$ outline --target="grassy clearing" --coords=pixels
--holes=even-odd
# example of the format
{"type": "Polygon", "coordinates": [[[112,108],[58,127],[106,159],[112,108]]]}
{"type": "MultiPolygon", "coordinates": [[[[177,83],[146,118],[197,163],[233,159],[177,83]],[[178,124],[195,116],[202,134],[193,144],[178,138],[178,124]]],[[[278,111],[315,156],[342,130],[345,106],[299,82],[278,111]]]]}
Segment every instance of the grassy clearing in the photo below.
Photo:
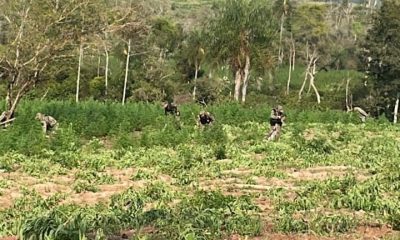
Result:
{"type": "Polygon", "coordinates": [[[217,117],[217,125],[204,130],[198,130],[190,116],[200,109],[196,106],[182,106],[181,130],[176,130],[176,122],[171,118],[162,116],[162,109],[157,105],[129,104],[124,108],[114,104],[84,103],[77,106],[71,103],[54,102],[49,104],[25,103],[18,114],[19,118],[12,128],[1,132],[0,179],[0,236],[20,236],[24,239],[103,239],[107,236],[120,237],[124,235],[132,239],[236,239],[247,236],[251,239],[282,239],[289,234],[298,239],[305,236],[330,239],[344,238],[357,240],[360,236],[389,237],[399,228],[400,206],[400,189],[398,168],[400,151],[399,127],[385,122],[372,121],[360,125],[354,116],[332,111],[311,112],[288,110],[289,119],[279,142],[273,143],[263,140],[267,129],[267,106],[252,109],[234,105],[213,106],[209,108],[217,117]],[[50,138],[41,137],[40,126],[29,120],[37,110],[52,113],[61,123],[60,129],[50,138]],[[11,139],[17,141],[11,146],[11,139]]]}

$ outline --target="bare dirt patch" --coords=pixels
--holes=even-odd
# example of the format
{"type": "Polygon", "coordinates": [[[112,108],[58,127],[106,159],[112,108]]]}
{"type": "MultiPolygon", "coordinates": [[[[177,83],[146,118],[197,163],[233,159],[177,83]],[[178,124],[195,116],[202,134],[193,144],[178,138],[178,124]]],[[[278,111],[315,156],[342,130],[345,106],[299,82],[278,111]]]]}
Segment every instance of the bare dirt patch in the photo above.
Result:
{"type": "Polygon", "coordinates": [[[255,203],[260,209],[264,214],[268,212],[273,210],[273,203],[270,199],[263,197],[265,198],[261,198],[261,197],[254,201],[255,203]]]}
{"type": "Polygon", "coordinates": [[[238,177],[245,176],[249,175],[253,173],[253,170],[244,168],[236,168],[238,169],[234,169],[222,171],[222,174],[230,176],[236,176],[238,177]]]}
{"type": "Polygon", "coordinates": [[[14,236],[11,236],[7,237],[0,237],[0,240],[18,240],[18,237],[14,236]]]}
{"type": "Polygon", "coordinates": [[[2,191],[2,195],[0,197],[0,210],[8,208],[12,206],[15,200],[16,199],[22,196],[18,189],[14,188],[10,188],[12,189],[9,189],[2,191]]]}
{"type": "Polygon", "coordinates": [[[67,203],[71,203],[81,205],[93,205],[97,203],[105,203],[109,201],[113,195],[119,194],[126,190],[130,188],[137,190],[139,190],[145,187],[147,183],[146,181],[138,181],[134,182],[125,182],[98,186],[99,190],[98,192],[93,192],[71,193],[65,200],[60,203],[64,204],[67,203]]]}
{"type": "Polygon", "coordinates": [[[359,226],[356,231],[355,235],[358,235],[363,237],[359,239],[371,240],[380,239],[384,237],[388,237],[397,233],[394,231],[389,227],[385,225],[384,225],[379,227],[365,226],[359,226]]]}
{"type": "Polygon", "coordinates": [[[295,181],[304,181],[321,180],[325,180],[334,177],[338,177],[340,178],[345,176],[350,173],[355,173],[357,180],[364,180],[368,178],[366,174],[350,166],[317,166],[319,167],[314,167],[303,169],[287,169],[286,172],[291,179],[295,181]]]}
{"type": "Polygon", "coordinates": [[[67,185],[63,185],[50,182],[46,182],[48,183],[44,183],[33,185],[32,188],[40,194],[43,195],[51,195],[57,192],[65,192],[69,190],[69,188],[67,185]]]}
{"type": "Polygon", "coordinates": [[[289,170],[288,175],[295,180],[324,180],[333,177],[340,177],[345,176],[348,170],[348,168],[344,166],[337,166],[327,167],[323,166],[325,167],[316,167],[299,170],[295,169],[289,170]]]}
{"type": "Polygon", "coordinates": [[[397,236],[398,232],[394,231],[386,226],[378,227],[369,227],[363,226],[359,227],[353,232],[348,234],[344,234],[331,236],[319,236],[311,233],[305,234],[288,234],[274,233],[271,224],[265,227],[264,231],[261,236],[253,237],[245,237],[237,235],[230,236],[224,240],[356,240],[374,240],[388,238],[389,240],[391,236],[397,236]]]}
{"type": "MultiPolygon", "coordinates": [[[[139,169],[132,168],[120,169],[110,168],[105,170],[106,173],[110,175],[117,181],[113,184],[99,185],[95,186],[100,190],[97,192],[88,192],[76,193],[73,188],[75,180],[74,174],[78,171],[76,170],[72,170],[66,175],[52,176],[52,178],[47,180],[36,178],[28,175],[22,172],[4,173],[0,173],[0,180],[5,179],[11,181],[12,185],[10,188],[1,190],[2,194],[0,197],[0,209],[5,209],[11,207],[15,201],[17,199],[23,196],[21,190],[23,188],[27,188],[30,190],[34,190],[41,196],[45,198],[49,197],[57,193],[62,193],[66,194],[66,198],[60,203],[72,203],[82,205],[90,205],[102,202],[107,202],[113,195],[121,193],[129,188],[138,189],[138,190],[142,189],[152,181],[156,180],[144,180],[135,181],[131,180],[132,177],[139,169]]],[[[173,179],[169,176],[160,174],[154,177],[164,183],[171,183],[173,179]]]]}

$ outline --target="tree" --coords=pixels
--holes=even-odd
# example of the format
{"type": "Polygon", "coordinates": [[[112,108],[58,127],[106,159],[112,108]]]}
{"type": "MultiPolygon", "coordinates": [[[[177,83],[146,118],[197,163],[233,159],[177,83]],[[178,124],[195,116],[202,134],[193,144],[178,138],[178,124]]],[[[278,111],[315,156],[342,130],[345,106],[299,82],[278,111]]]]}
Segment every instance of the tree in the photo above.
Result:
{"type": "Polygon", "coordinates": [[[184,55],[187,59],[190,66],[190,67],[194,67],[194,75],[193,90],[192,95],[194,101],[196,99],[197,81],[199,76],[199,72],[200,68],[205,56],[204,45],[205,45],[204,40],[204,38],[201,31],[195,30],[189,34],[189,35],[186,41],[186,43],[184,47],[184,55]]]}
{"type": "Polygon", "coordinates": [[[90,0],[93,2],[87,2],[87,4],[84,8],[80,10],[79,15],[75,16],[80,20],[81,28],[81,32],[77,34],[77,44],[79,45],[78,70],[77,75],[76,94],[75,98],[76,102],[79,102],[80,84],[81,69],[83,61],[84,54],[85,48],[92,47],[88,44],[93,41],[94,37],[103,32],[105,28],[107,20],[103,18],[101,13],[107,8],[102,1],[90,0]]]}
{"type": "MultiPolygon", "coordinates": [[[[284,33],[286,32],[290,32],[291,28],[290,24],[292,15],[293,7],[293,3],[289,0],[276,0],[273,5],[274,18],[279,19],[279,37],[278,56],[279,64],[282,64],[283,60],[284,53],[283,46],[284,33]]],[[[290,33],[286,37],[290,38],[290,33]]]]}
{"type": "Polygon", "coordinates": [[[265,49],[271,48],[272,43],[275,39],[277,35],[277,25],[272,17],[271,5],[269,0],[224,0],[217,8],[215,16],[209,22],[207,27],[208,31],[209,39],[208,51],[211,58],[219,62],[228,63],[233,71],[235,78],[234,100],[239,101],[240,93],[242,89],[242,102],[245,102],[249,76],[252,62],[257,52],[261,52],[265,49]]]}
{"type": "Polygon", "coordinates": [[[361,57],[365,64],[365,69],[368,76],[374,83],[374,88],[379,101],[377,113],[380,114],[384,112],[389,116],[393,116],[394,103],[397,99],[398,94],[400,91],[400,9],[400,1],[396,0],[384,0],[380,9],[374,17],[371,29],[369,31],[366,39],[362,46],[364,51],[362,52],[361,57]]]}
{"type": "Polygon", "coordinates": [[[23,96],[37,84],[44,79],[42,76],[45,70],[49,65],[66,58],[73,56],[71,52],[74,48],[75,42],[81,37],[88,33],[87,29],[95,29],[95,26],[86,26],[80,14],[96,4],[95,0],[88,0],[54,1],[50,0],[8,1],[3,0],[0,15],[4,16],[7,26],[7,37],[0,53],[0,67],[2,76],[1,81],[5,81],[7,88],[5,121],[12,118],[19,102],[23,96]]]}
{"type": "Polygon", "coordinates": [[[159,59],[161,63],[167,56],[169,54],[173,53],[178,46],[181,42],[182,35],[182,31],[181,26],[174,23],[170,20],[163,17],[159,17],[154,20],[151,25],[151,30],[150,41],[159,51],[159,59]]]}
{"type": "Polygon", "coordinates": [[[305,77],[299,93],[299,100],[301,100],[304,88],[307,81],[309,81],[309,92],[312,87],[316,95],[318,105],[320,102],[320,95],[314,83],[316,73],[317,73],[316,69],[317,61],[324,61],[320,57],[325,57],[326,49],[329,49],[328,27],[325,20],[327,12],[326,6],[311,4],[305,4],[298,7],[295,12],[293,18],[293,35],[297,42],[305,48],[303,59],[306,63],[305,77]]]}
{"type": "Polygon", "coordinates": [[[142,81],[137,81],[134,85],[134,94],[138,96],[132,96],[138,100],[152,101],[159,100],[167,100],[171,101],[179,85],[180,75],[179,71],[177,71],[177,60],[179,52],[182,47],[183,31],[182,26],[168,18],[164,17],[157,17],[151,21],[149,34],[144,46],[146,53],[139,58],[141,66],[138,66],[138,78],[142,81]]]}
{"type": "Polygon", "coordinates": [[[118,21],[114,21],[116,23],[108,27],[110,29],[107,31],[117,34],[120,38],[126,45],[124,52],[126,56],[125,67],[125,73],[123,90],[122,95],[122,104],[126,104],[125,103],[127,96],[128,79],[129,69],[131,61],[131,57],[138,54],[137,52],[135,53],[133,48],[137,48],[139,51],[143,45],[144,39],[149,31],[149,27],[147,23],[146,13],[144,10],[143,5],[137,2],[133,3],[131,0],[129,3],[125,3],[120,5],[116,8],[114,13],[117,17],[118,21]]]}

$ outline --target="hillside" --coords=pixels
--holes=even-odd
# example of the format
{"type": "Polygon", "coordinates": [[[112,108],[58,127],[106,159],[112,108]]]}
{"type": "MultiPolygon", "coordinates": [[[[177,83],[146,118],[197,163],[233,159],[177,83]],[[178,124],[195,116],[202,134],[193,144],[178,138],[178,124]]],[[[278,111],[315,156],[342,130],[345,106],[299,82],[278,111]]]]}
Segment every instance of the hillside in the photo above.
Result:
{"type": "Polygon", "coordinates": [[[268,130],[266,106],[254,109],[232,104],[213,106],[210,110],[217,118],[216,124],[202,128],[194,127],[195,120],[191,117],[201,109],[198,105],[182,105],[181,123],[172,117],[164,117],[160,106],[152,104],[130,103],[126,105],[91,102],[76,104],[65,102],[36,102],[24,103],[15,127],[0,133],[0,237],[21,236],[25,239],[83,239],[82,235],[89,239],[202,239],[206,240],[269,239],[399,239],[400,196],[398,179],[399,127],[386,122],[369,120],[361,125],[357,116],[339,111],[301,111],[287,108],[288,119],[278,143],[264,140],[268,130]],[[48,137],[44,137],[39,123],[31,121],[35,111],[48,111],[60,121],[60,129],[48,137]]]}

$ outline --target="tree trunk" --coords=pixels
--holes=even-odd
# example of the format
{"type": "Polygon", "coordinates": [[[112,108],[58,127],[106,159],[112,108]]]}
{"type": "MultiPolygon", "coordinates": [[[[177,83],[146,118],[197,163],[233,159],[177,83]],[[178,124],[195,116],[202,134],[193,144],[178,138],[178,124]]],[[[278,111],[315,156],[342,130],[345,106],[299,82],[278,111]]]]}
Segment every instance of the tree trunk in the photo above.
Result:
{"type": "Polygon", "coordinates": [[[196,99],[196,95],[197,81],[199,68],[197,59],[196,58],[195,65],[195,76],[194,80],[193,95],[192,93],[193,97],[193,101],[194,100],[196,99]]]}
{"type": "MultiPolygon", "coordinates": [[[[308,96],[310,94],[312,86],[311,81],[309,81],[308,89],[306,95],[308,96]]],[[[311,80],[311,74],[309,75],[310,77],[311,80]]]]}
{"type": "Polygon", "coordinates": [[[131,39],[129,39],[128,42],[128,46],[126,62],[125,74],[124,85],[123,93],[122,104],[123,105],[125,104],[126,94],[127,83],[128,77],[129,63],[130,59],[131,43],[131,39]]]}
{"type": "Polygon", "coordinates": [[[241,69],[237,69],[235,76],[235,86],[234,99],[235,101],[239,101],[240,90],[242,77],[241,69]]]}
{"type": "Polygon", "coordinates": [[[100,71],[101,57],[99,53],[98,59],[97,72],[97,77],[101,76],[100,75],[100,71]]]}
{"type": "Polygon", "coordinates": [[[307,40],[306,43],[306,60],[308,60],[310,56],[308,55],[310,55],[309,50],[309,44],[307,40]]]}
{"type": "Polygon", "coordinates": [[[313,66],[312,62],[314,61],[313,57],[314,59],[315,49],[312,54],[308,56],[310,56],[310,60],[311,66],[310,64],[309,72],[308,76],[310,76],[309,86],[308,87],[307,94],[308,96],[310,92],[312,87],[311,82],[312,72],[313,66]]]}
{"type": "Polygon", "coordinates": [[[242,95],[242,103],[245,103],[247,91],[248,82],[249,78],[250,62],[250,58],[247,54],[246,56],[246,60],[243,77],[242,95]]]}
{"type": "Polygon", "coordinates": [[[308,44],[307,42],[306,49],[306,55],[308,60],[309,58],[309,62],[306,69],[305,74],[305,78],[299,92],[299,101],[301,100],[302,96],[307,80],[309,79],[309,88],[308,93],[312,87],[313,88],[317,96],[317,101],[319,105],[320,101],[320,96],[316,87],[314,83],[315,76],[316,72],[316,63],[319,57],[318,57],[315,48],[311,54],[309,53],[308,44]]]}
{"type": "Polygon", "coordinates": [[[261,92],[262,86],[262,81],[263,79],[259,77],[256,79],[256,87],[257,91],[261,92]]]}
{"type": "Polygon", "coordinates": [[[14,41],[16,47],[15,52],[14,68],[16,71],[13,75],[12,81],[8,83],[6,99],[6,104],[5,121],[10,120],[10,119],[13,115],[15,110],[15,108],[19,100],[19,96],[21,92],[21,89],[24,88],[25,84],[24,85],[18,92],[17,97],[14,98],[13,94],[14,86],[18,86],[20,76],[20,72],[18,71],[19,67],[18,67],[20,60],[20,50],[21,40],[23,36],[25,24],[26,20],[27,22],[29,11],[30,11],[30,7],[28,7],[25,11],[21,23],[20,22],[18,33],[15,40],[14,41]]]}
{"type": "Polygon", "coordinates": [[[6,111],[3,113],[4,115],[1,120],[4,122],[9,121],[7,122],[11,122],[10,120],[12,119],[17,106],[20,101],[20,100],[25,93],[27,89],[32,83],[31,81],[28,81],[19,89],[15,97],[14,98],[12,93],[13,87],[11,86],[8,87],[7,97],[9,98],[8,101],[6,111]]]}
{"type": "Polygon", "coordinates": [[[399,97],[400,94],[398,94],[397,97],[394,110],[394,119],[393,121],[396,125],[397,121],[398,112],[399,104],[399,99],[400,95],[399,97]]]}
{"type": "Polygon", "coordinates": [[[289,95],[290,84],[291,80],[292,64],[292,50],[290,46],[289,53],[289,59],[288,57],[289,63],[288,77],[286,91],[286,95],[289,95]]]}
{"type": "Polygon", "coordinates": [[[51,88],[47,88],[46,92],[44,93],[40,100],[41,101],[43,101],[46,97],[50,89],[51,88]]]}
{"type": "Polygon", "coordinates": [[[308,79],[308,77],[310,70],[312,62],[313,61],[310,61],[307,66],[307,68],[305,72],[305,77],[301,87],[299,91],[299,101],[301,100],[303,91],[304,91],[305,86],[308,79]]]}
{"type": "Polygon", "coordinates": [[[310,59],[309,52],[308,40],[306,43],[306,59],[310,61],[309,62],[306,69],[305,73],[305,77],[302,85],[299,91],[299,101],[301,100],[303,91],[304,91],[305,86],[308,79],[308,77],[310,70],[312,62],[312,59],[310,59]]]}
{"type": "Polygon", "coordinates": [[[310,77],[310,84],[313,89],[314,89],[317,99],[317,103],[320,104],[321,100],[320,99],[320,95],[314,83],[316,71],[316,62],[318,59],[317,57],[313,62],[312,74],[311,72],[310,77]]]}
{"type": "Polygon", "coordinates": [[[81,67],[83,55],[83,44],[80,44],[79,51],[78,69],[77,75],[76,92],[76,99],[75,99],[77,103],[79,102],[79,98],[80,82],[81,67]]]}
{"type": "Polygon", "coordinates": [[[351,79],[349,78],[347,78],[346,89],[346,106],[347,112],[350,112],[352,109],[350,105],[349,92],[349,84],[351,79]]]}
{"type": "Polygon", "coordinates": [[[109,64],[109,56],[108,51],[106,46],[104,47],[106,59],[105,74],[105,94],[107,97],[108,91],[108,80],[109,64]]]}
{"type": "Polygon", "coordinates": [[[280,66],[283,62],[283,51],[282,42],[284,26],[285,17],[285,13],[282,13],[280,24],[280,36],[279,43],[278,58],[278,62],[280,66]]]}
{"type": "Polygon", "coordinates": [[[353,94],[350,94],[350,100],[349,98],[350,102],[350,108],[353,109],[353,94]]]}
{"type": "Polygon", "coordinates": [[[14,118],[12,118],[8,120],[4,120],[4,122],[2,117],[4,116],[0,116],[0,126],[4,125],[4,127],[6,127],[12,122],[16,119],[14,118]]]}
{"type": "Polygon", "coordinates": [[[9,83],[7,88],[6,103],[6,109],[10,109],[12,105],[12,98],[13,84],[11,83],[9,83]]]}
{"type": "Polygon", "coordinates": [[[160,64],[161,62],[161,64],[164,63],[165,55],[166,50],[162,48],[160,49],[159,58],[158,60],[160,64]]]}
{"type": "Polygon", "coordinates": [[[295,69],[295,61],[296,53],[295,42],[293,38],[293,34],[291,37],[292,47],[292,71],[296,70],[295,69]]]}
{"type": "Polygon", "coordinates": [[[275,89],[274,75],[273,75],[271,70],[270,69],[266,72],[268,73],[268,77],[269,89],[272,93],[275,89]]]}
{"type": "Polygon", "coordinates": [[[278,62],[280,66],[283,62],[284,53],[283,48],[283,44],[282,44],[284,28],[285,18],[287,13],[286,10],[287,0],[283,0],[282,11],[282,13],[280,21],[280,25],[279,42],[278,60],[278,62]]]}
{"type": "Polygon", "coordinates": [[[26,82],[20,89],[17,94],[12,104],[10,109],[9,110],[9,115],[7,119],[8,119],[13,115],[18,104],[21,98],[30,84],[29,82],[26,82]]]}

